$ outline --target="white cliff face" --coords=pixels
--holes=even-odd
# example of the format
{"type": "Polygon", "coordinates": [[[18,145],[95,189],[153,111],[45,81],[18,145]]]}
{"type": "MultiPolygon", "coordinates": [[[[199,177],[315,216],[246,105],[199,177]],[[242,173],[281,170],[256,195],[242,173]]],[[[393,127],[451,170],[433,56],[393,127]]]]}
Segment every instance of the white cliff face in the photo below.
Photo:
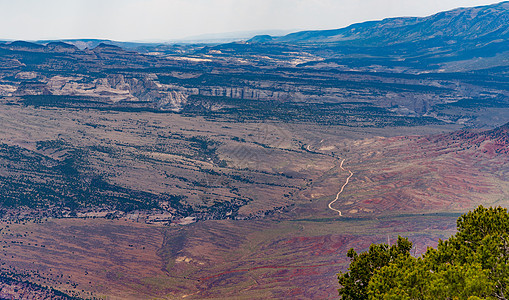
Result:
{"type": "Polygon", "coordinates": [[[17,74],[17,78],[21,80],[38,80],[31,83],[22,83],[17,86],[13,85],[0,85],[0,96],[10,96],[15,95],[19,96],[30,95],[59,95],[82,96],[97,98],[108,101],[112,103],[125,102],[142,102],[153,103],[157,108],[167,110],[180,111],[187,102],[188,96],[194,92],[198,93],[198,89],[190,92],[187,89],[175,86],[162,85],[156,81],[157,77],[153,75],[146,76],[142,78],[128,78],[121,74],[114,74],[106,77],[90,80],[84,77],[60,76],[54,76],[50,78],[43,77],[34,72],[22,72],[17,74]]]}
{"type": "Polygon", "coordinates": [[[112,85],[108,78],[102,78],[89,82],[84,81],[82,77],[72,77],[54,76],[46,80],[46,86],[50,92],[50,94],[57,95],[62,95],[85,96],[91,97],[106,98],[113,102],[116,102],[124,100],[129,100],[135,98],[130,93],[128,89],[128,85],[117,83],[112,85]]]}
{"type": "Polygon", "coordinates": [[[0,96],[12,96],[13,94],[17,89],[17,87],[12,85],[0,85],[0,96]]]}
{"type": "MultiPolygon", "coordinates": [[[[388,92],[384,97],[371,97],[369,91],[357,90],[350,90],[343,88],[322,88],[318,94],[315,86],[300,86],[299,90],[294,86],[268,82],[252,82],[243,86],[182,86],[175,83],[167,84],[161,83],[155,74],[145,74],[139,77],[120,74],[111,74],[101,78],[90,78],[83,76],[55,76],[48,78],[34,72],[20,72],[15,76],[22,82],[17,85],[0,85],[0,96],[47,95],[63,95],[92,97],[112,104],[119,104],[131,102],[145,103],[150,107],[163,110],[180,111],[185,107],[188,102],[189,96],[198,96],[220,97],[249,100],[290,101],[319,101],[325,99],[329,101],[343,101],[347,99],[369,99],[374,103],[383,107],[398,107],[409,111],[397,111],[403,115],[425,114],[433,103],[440,101],[420,94],[421,99],[417,99],[415,94],[397,93],[388,92]]],[[[209,103],[203,107],[212,110],[222,108],[209,103]]],[[[175,74],[183,78],[191,78],[195,75],[175,74]]]]}
{"type": "Polygon", "coordinates": [[[37,78],[38,83],[34,83],[26,85],[21,84],[17,87],[10,86],[0,87],[0,94],[5,95],[15,94],[19,96],[28,95],[62,95],[83,96],[96,98],[113,103],[126,102],[146,102],[160,109],[166,110],[179,111],[187,104],[189,96],[194,95],[221,97],[250,100],[286,100],[290,99],[297,101],[314,98],[313,96],[305,95],[301,92],[293,91],[292,87],[283,87],[277,86],[277,90],[268,83],[255,88],[247,86],[241,87],[207,86],[203,87],[185,87],[174,84],[163,84],[158,81],[156,75],[146,75],[142,77],[127,77],[121,74],[114,74],[92,80],[85,77],[57,76],[46,78],[32,72],[24,74],[19,73],[20,78],[37,78]]]}
{"type": "Polygon", "coordinates": [[[309,95],[305,95],[300,92],[290,90],[286,91],[273,91],[270,87],[262,88],[240,87],[222,87],[219,86],[215,87],[188,88],[186,92],[190,95],[212,96],[219,97],[225,97],[237,99],[254,100],[277,100],[275,101],[288,100],[299,101],[307,99],[313,99],[314,97],[309,95]]]}
{"type": "Polygon", "coordinates": [[[131,77],[129,78],[121,74],[113,74],[106,77],[89,80],[85,77],[57,76],[46,78],[40,76],[34,72],[18,73],[20,79],[38,79],[39,83],[30,85],[21,85],[17,88],[13,86],[0,86],[0,95],[10,95],[14,93],[19,96],[28,95],[65,95],[95,97],[108,100],[113,103],[134,101],[152,103],[159,109],[167,110],[180,111],[186,104],[190,95],[212,96],[251,100],[280,100],[289,98],[296,99],[305,98],[300,93],[290,92],[272,91],[268,88],[232,87],[213,86],[209,87],[184,87],[173,84],[161,84],[155,75],[148,75],[141,78],[131,77]]]}
{"type": "Polygon", "coordinates": [[[165,96],[158,101],[157,102],[157,106],[162,109],[167,109],[175,111],[179,111],[182,110],[183,106],[187,103],[188,95],[185,94],[179,91],[166,91],[168,92],[163,92],[159,94],[165,96]]]}
{"type": "Polygon", "coordinates": [[[15,77],[16,79],[29,80],[37,78],[38,74],[35,72],[20,72],[15,75],[15,77]]]}

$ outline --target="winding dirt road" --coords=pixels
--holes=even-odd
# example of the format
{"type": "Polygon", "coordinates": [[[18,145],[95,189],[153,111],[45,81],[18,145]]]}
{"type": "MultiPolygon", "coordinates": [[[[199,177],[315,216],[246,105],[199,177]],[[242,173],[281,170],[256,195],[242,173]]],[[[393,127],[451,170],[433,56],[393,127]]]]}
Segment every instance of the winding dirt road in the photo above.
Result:
{"type": "Polygon", "coordinates": [[[340,166],[341,169],[345,171],[348,171],[350,174],[346,181],[341,188],[333,201],[329,203],[328,207],[332,210],[339,213],[339,216],[343,216],[342,215],[341,211],[334,208],[332,206],[339,198],[344,189],[348,184],[352,176],[354,175],[352,171],[351,173],[351,170],[346,170],[348,169],[343,168],[343,164],[345,161],[345,159],[342,159],[340,166]]]}
{"type": "MultiPolygon", "coordinates": [[[[335,199],[328,204],[329,209],[338,213],[339,213],[339,216],[342,216],[342,212],[339,210],[332,207],[333,204],[337,201],[344,190],[345,188],[348,184],[351,178],[354,174],[351,170],[347,169],[344,168],[343,165],[346,159],[342,159],[341,157],[338,158],[333,155],[328,155],[330,156],[338,159],[338,161],[341,160],[340,167],[340,169],[344,171],[348,171],[350,174],[336,195],[335,199]]],[[[307,148],[307,151],[311,152],[311,145],[307,145],[306,150],[307,148]]]]}

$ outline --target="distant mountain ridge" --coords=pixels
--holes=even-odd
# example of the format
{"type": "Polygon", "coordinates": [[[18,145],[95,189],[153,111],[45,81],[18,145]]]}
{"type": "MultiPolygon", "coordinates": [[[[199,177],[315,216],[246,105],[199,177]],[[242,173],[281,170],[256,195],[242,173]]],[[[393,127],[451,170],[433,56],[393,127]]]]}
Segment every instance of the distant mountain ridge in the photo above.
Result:
{"type": "Polygon", "coordinates": [[[339,42],[353,44],[363,43],[373,45],[382,43],[391,44],[409,42],[417,40],[426,40],[439,39],[453,42],[457,40],[496,40],[509,38],[509,0],[498,4],[468,8],[461,8],[439,13],[426,17],[406,17],[390,18],[379,21],[370,21],[351,25],[345,28],[329,30],[303,31],[289,34],[281,37],[259,36],[254,37],[250,42],[267,42],[306,43],[335,43],[339,42]]]}
{"type": "Polygon", "coordinates": [[[33,43],[41,44],[45,45],[50,43],[59,42],[73,45],[82,50],[86,48],[93,49],[101,44],[105,44],[114,45],[126,49],[131,49],[136,48],[142,46],[155,46],[161,43],[148,43],[128,42],[116,41],[105,39],[64,39],[62,40],[42,40],[36,41],[33,43]]]}
{"type": "MultiPolygon", "coordinates": [[[[65,52],[72,53],[82,51],[76,46],[74,44],[62,42],[60,41],[50,42],[45,45],[31,42],[23,41],[16,41],[4,44],[0,44],[0,49],[31,52],[36,52],[59,53],[65,52]]],[[[126,53],[125,49],[119,46],[113,44],[107,43],[100,43],[89,49],[84,50],[87,51],[92,51],[96,53],[126,53]]]]}
{"type": "MultiPolygon", "coordinates": [[[[339,67],[348,70],[391,70],[397,72],[451,72],[459,72],[509,66],[509,0],[491,5],[456,9],[439,13],[426,17],[400,17],[354,24],[344,28],[330,30],[302,31],[278,37],[264,35],[255,37],[248,41],[247,50],[256,49],[267,52],[275,48],[287,48],[286,53],[292,48],[297,48],[325,59],[321,61],[310,61],[304,65],[308,67],[339,67]]],[[[240,53],[247,52],[237,45],[232,45],[230,50],[240,53]]]]}

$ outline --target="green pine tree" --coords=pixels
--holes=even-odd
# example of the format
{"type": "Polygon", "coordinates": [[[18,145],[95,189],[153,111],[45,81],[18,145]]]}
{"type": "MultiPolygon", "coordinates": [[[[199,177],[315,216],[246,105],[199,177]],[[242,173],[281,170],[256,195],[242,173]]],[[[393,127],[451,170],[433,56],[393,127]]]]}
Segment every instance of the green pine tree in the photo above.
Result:
{"type": "Polygon", "coordinates": [[[462,215],[457,222],[458,232],[446,241],[440,241],[437,249],[430,248],[422,257],[416,258],[410,256],[411,243],[406,239],[399,237],[397,244],[390,247],[386,244],[372,245],[367,252],[358,254],[351,248],[347,254],[352,260],[348,272],[338,274],[340,286],[339,293],[343,299],[506,299],[509,282],[509,214],[505,208],[485,208],[480,206],[472,212],[462,215]]]}

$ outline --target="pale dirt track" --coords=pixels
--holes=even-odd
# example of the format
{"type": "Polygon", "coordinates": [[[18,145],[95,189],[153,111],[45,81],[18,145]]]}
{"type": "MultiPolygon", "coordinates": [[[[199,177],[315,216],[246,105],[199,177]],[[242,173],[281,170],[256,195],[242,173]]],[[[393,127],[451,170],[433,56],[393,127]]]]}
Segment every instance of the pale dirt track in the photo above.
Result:
{"type": "Polygon", "coordinates": [[[339,213],[340,216],[343,216],[342,215],[341,211],[334,208],[332,206],[339,198],[341,194],[344,190],[344,188],[348,185],[349,181],[354,174],[351,171],[344,168],[343,169],[343,164],[345,161],[345,159],[342,159],[340,166],[341,169],[345,171],[348,171],[350,174],[346,181],[341,188],[333,201],[329,203],[328,207],[332,210],[339,213]]]}
{"type": "MultiPolygon", "coordinates": [[[[336,195],[335,199],[328,204],[329,209],[338,213],[339,213],[339,216],[342,216],[342,212],[339,210],[332,207],[333,204],[337,201],[344,190],[345,188],[348,184],[351,178],[354,174],[351,170],[347,169],[344,168],[343,165],[346,159],[342,159],[340,156],[337,161],[341,160],[340,167],[340,169],[344,171],[348,171],[350,174],[336,195]]],[[[307,145],[306,150],[307,148],[307,151],[311,152],[311,148],[310,150],[311,145],[307,145]]]]}

